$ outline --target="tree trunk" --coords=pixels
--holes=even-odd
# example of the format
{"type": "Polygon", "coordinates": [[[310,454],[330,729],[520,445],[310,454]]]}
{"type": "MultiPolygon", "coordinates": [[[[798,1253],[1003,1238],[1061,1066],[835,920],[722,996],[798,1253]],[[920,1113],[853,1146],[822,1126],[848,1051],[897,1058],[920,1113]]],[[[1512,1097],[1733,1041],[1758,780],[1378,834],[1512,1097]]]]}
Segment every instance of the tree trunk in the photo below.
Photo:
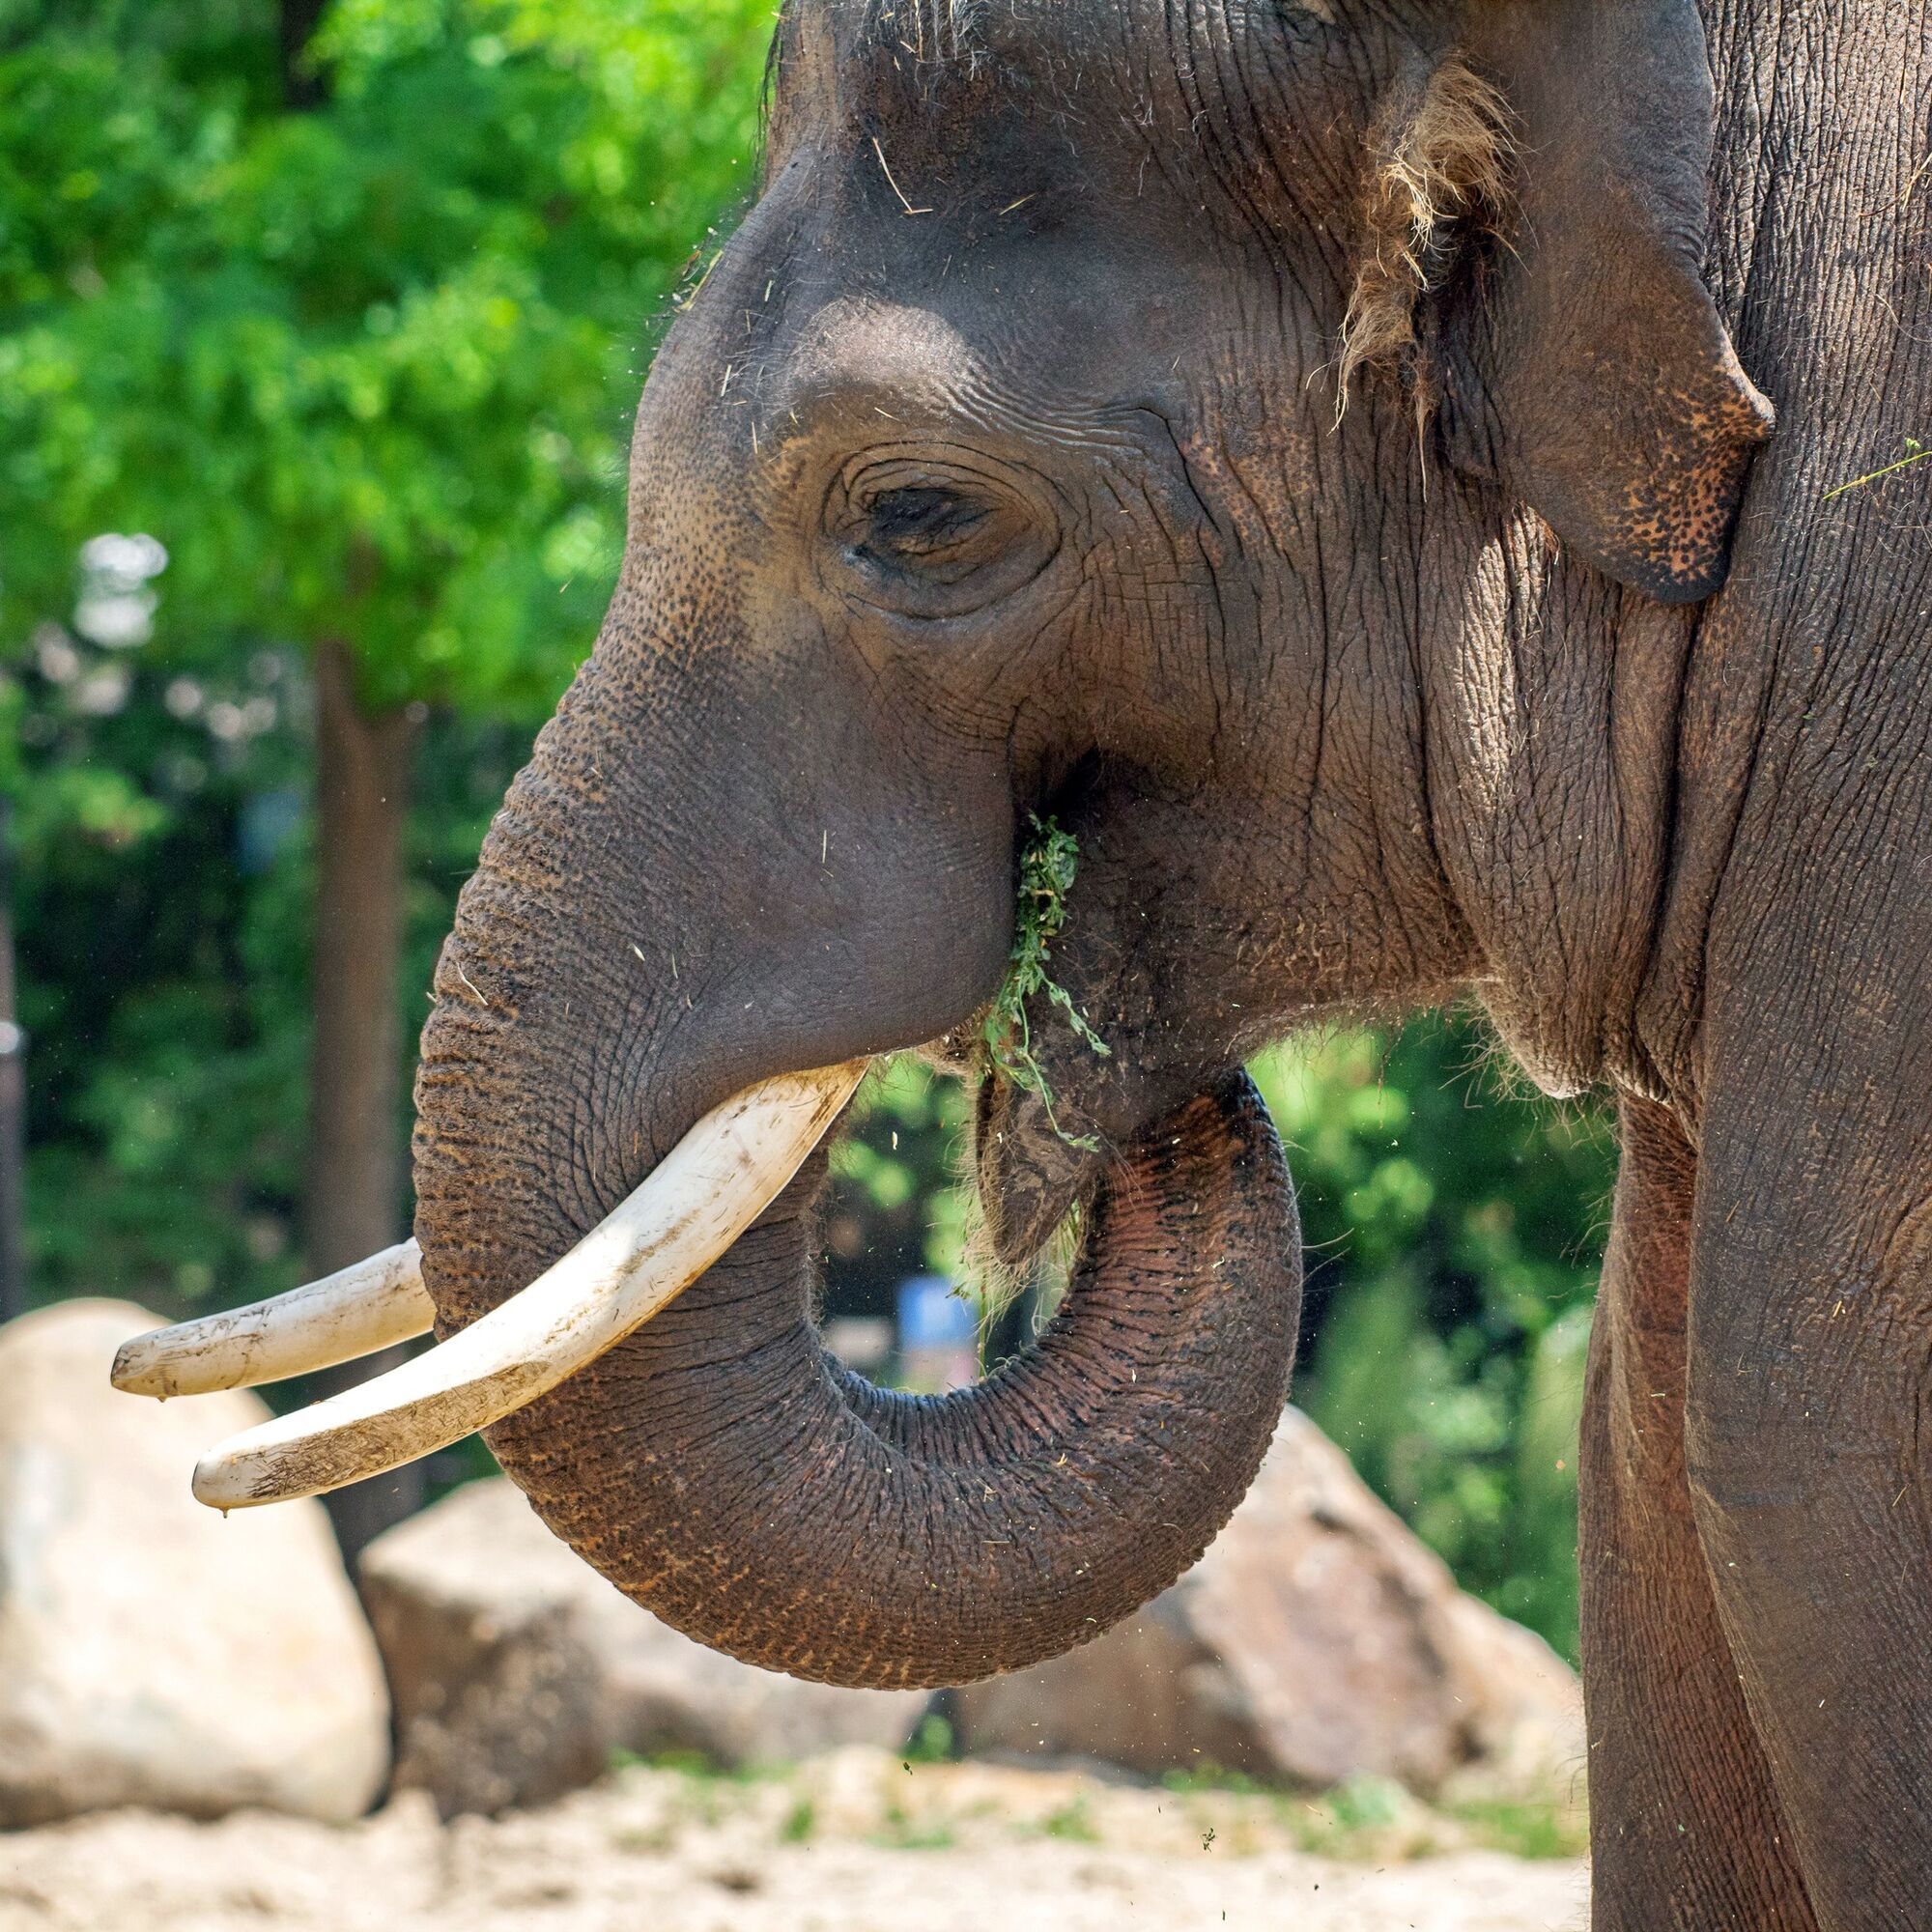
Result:
{"type": "MultiPolygon", "coordinates": [[[[355,700],[351,656],[339,642],[327,639],[316,652],[318,880],[313,955],[311,1105],[305,1208],[308,1269],[316,1276],[346,1265],[400,1239],[404,1171],[400,961],[404,906],[403,840],[414,726],[401,711],[369,716],[355,700]]],[[[373,1535],[412,1511],[421,1500],[421,1470],[411,1467],[340,1492],[327,1499],[339,1540],[351,1559],[373,1535]]],[[[399,1361],[400,1350],[346,1367],[328,1378],[331,1389],[348,1386],[399,1361]]]]}
{"type": "Polygon", "coordinates": [[[327,0],[283,0],[278,11],[278,55],[283,98],[287,106],[298,112],[322,106],[328,97],[327,77],[310,68],[306,60],[307,49],[327,5],[327,0]]]}

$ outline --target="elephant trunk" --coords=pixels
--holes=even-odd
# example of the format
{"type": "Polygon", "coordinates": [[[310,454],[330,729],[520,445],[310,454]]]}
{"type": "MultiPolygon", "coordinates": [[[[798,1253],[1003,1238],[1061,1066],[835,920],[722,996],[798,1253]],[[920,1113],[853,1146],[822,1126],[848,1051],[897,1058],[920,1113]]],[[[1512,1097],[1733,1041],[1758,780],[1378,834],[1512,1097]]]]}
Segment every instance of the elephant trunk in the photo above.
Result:
{"type": "MultiPolygon", "coordinates": [[[[840,1685],[909,1687],[958,1683],[1035,1662],[1095,1635],[1163,1588],[1201,1553],[1251,1482],[1285,1400],[1299,1301],[1299,1236],[1287,1171],[1258,1094],[1238,1074],[1189,1103],[1127,1150],[1096,1198],[1065,1304],[1034,1346],[980,1385],[939,1398],[909,1397],[870,1385],[824,1353],[814,1324],[810,1207],[825,1163],[816,1155],[762,1220],[672,1305],[619,1347],[490,1433],[491,1446],[553,1528],[636,1600],[677,1629],[752,1663],[840,1685]]],[[[448,1268],[431,1268],[438,1298],[465,1299],[448,1268]]]]}
{"type": "Polygon", "coordinates": [[[686,1025],[630,1026],[624,1001],[583,1002],[584,972],[558,971],[559,934],[591,932],[610,954],[615,911],[555,867],[533,895],[531,854],[554,849],[529,807],[545,787],[528,774],[497,824],[443,956],[417,1088],[417,1244],[259,1309],[143,1339],[116,1364],[122,1385],[156,1393],[242,1382],[433,1312],[443,1345],[338,1402],[271,1422],[215,1448],[197,1471],[196,1493],[224,1509],[333,1487],[485,1425],[498,1458],[552,1526],[605,1575],[670,1624],[747,1661],[837,1684],[902,1687],[962,1682],[1035,1662],[1096,1634],[1170,1583],[1204,1549],[1254,1477],[1285,1400],[1299,1314],[1299,1237],[1292,1186],[1266,1113],[1245,1074],[1226,1074],[1095,1162],[1084,1237],[1064,1308],[1037,1342],[983,1384],[934,1400],[877,1389],[826,1355],[817,1338],[814,1198],[826,1171],[822,1139],[877,1044],[817,1028],[846,1058],[791,1075],[754,1062],[784,1049],[737,1023],[757,999],[685,1006],[686,1025]]]}
{"type": "MultiPolygon", "coordinates": [[[[816,1152],[708,1269],[631,1334],[488,1430],[489,1444],[548,1522],[600,1571],[669,1624],[747,1661],[833,1683],[882,1686],[954,1684],[1036,1662],[1095,1634],[1170,1583],[1226,1520],[1259,1465],[1285,1399],[1298,1319],[1300,1241],[1287,1169],[1258,1095],[1236,1073],[1130,1139],[1100,1178],[1065,1307],[1035,1346],[983,1384],[935,1401],[878,1390],[826,1356],[814,1328],[816,1152]]],[[[656,609],[620,600],[606,636],[497,819],[444,951],[417,1084],[417,1235],[440,1333],[466,1328],[533,1282],[669,1161],[694,1125],[740,1092],[806,1068],[830,1068],[953,1028],[993,989],[1010,942],[1013,897],[1011,776],[1003,752],[926,766],[905,760],[889,707],[831,704],[820,680],[794,686],[760,660],[755,706],[715,680],[744,676],[750,644],[638,659],[607,645],[656,609]],[[815,719],[816,755],[801,755],[795,720],[815,719]],[[650,730],[612,730],[611,719],[650,719],[650,730]]]]}

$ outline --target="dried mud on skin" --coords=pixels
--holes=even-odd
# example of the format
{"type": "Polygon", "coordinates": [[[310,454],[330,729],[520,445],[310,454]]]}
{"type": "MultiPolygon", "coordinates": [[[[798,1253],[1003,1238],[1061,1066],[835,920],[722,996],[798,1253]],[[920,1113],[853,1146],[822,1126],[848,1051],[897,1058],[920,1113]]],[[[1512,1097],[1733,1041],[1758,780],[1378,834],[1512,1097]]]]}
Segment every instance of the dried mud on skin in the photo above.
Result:
{"type": "Polygon", "coordinates": [[[546,1811],[439,1825],[426,1798],[407,1793],[374,1818],[344,1830],[254,1812],[209,1824],[128,1811],[0,1837],[0,1932],[1115,1932],[1130,1926],[1310,1932],[1575,1932],[1584,1918],[1587,1880],[1577,1861],[1525,1861],[1493,1852],[1451,1848],[1459,1829],[1418,1809],[1351,1838],[1348,1862],[1306,1850],[1314,1814],[1290,1800],[1214,1791],[1178,1793],[1114,1786],[1076,1773],[1020,1771],[980,1764],[926,1766],[854,1748],[749,1783],[634,1767],[546,1811]]]}

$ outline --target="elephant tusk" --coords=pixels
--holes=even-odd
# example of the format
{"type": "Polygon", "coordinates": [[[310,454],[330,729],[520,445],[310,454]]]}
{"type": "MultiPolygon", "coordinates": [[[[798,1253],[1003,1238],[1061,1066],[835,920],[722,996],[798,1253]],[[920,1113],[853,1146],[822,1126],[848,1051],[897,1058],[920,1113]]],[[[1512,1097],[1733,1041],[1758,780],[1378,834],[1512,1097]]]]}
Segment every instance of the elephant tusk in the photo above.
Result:
{"type": "Polygon", "coordinates": [[[411,1239],[281,1296],[142,1334],[121,1346],[111,1369],[111,1381],[121,1391],[161,1399],[254,1385],[304,1374],[366,1355],[429,1331],[435,1308],[422,1285],[420,1248],[411,1239]]]}
{"type": "Polygon", "coordinates": [[[444,1446],[523,1407],[628,1336],[705,1271],[783,1188],[841,1111],[868,1065],[861,1061],[763,1081],[716,1108],[694,1126],[639,1188],[535,1282],[442,1344],[394,1370],[304,1410],[272,1420],[218,1443],[197,1464],[192,1487],[198,1500],[223,1510],[316,1494],[378,1475],[444,1446]]]}

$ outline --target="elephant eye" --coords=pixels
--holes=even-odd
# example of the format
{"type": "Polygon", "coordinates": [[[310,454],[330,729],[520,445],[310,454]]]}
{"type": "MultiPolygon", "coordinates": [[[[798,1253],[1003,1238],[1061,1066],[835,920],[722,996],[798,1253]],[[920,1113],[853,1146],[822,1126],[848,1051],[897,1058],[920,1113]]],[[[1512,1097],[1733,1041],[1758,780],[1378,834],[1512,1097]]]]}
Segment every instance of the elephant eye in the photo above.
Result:
{"type": "Polygon", "coordinates": [[[864,536],[855,548],[871,561],[883,565],[916,566],[944,581],[974,567],[978,537],[983,536],[993,514],[988,506],[966,499],[950,490],[932,487],[907,487],[884,491],[868,504],[864,536]]]}
{"type": "Polygon", "coordinates": [[[1022,586],[1044,568],[1058,547],[1058,532],[1019,492],[982,470],[895,456],[859,467],[836,485],[828,521],[835,575],[848,596],[905,618],[929,619],[964,615],[1022,586]]]}

